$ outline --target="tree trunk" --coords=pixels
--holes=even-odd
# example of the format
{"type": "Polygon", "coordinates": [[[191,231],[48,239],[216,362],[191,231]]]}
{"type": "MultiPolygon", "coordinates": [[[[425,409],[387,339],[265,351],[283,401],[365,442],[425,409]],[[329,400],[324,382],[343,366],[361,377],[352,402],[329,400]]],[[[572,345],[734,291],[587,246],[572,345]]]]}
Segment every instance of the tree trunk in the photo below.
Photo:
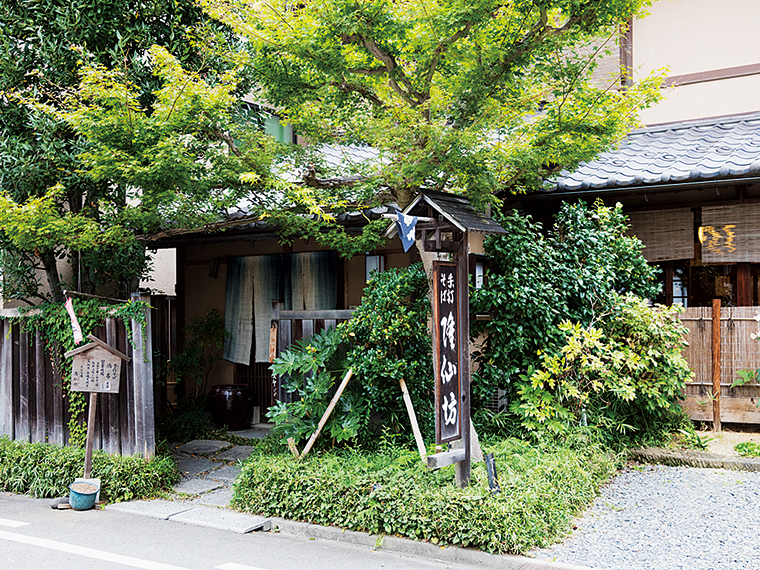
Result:
{"type": "Polygon", "coordinates": [[[60,277],[58,270],[56,256],[51,251],[43,255],[42,259],[48,283],[51,293],[51,299],[55,302],[63,302],[64,300],[60,277]]]}

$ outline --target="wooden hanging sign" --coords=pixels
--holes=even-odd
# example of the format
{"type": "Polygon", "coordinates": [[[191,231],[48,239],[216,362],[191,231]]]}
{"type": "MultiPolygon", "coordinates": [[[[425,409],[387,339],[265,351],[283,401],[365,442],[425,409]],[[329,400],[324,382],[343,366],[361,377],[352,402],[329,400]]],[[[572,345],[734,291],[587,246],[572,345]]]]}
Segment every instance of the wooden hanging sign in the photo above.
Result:
{"type": "Polygon", "coordinates": [[[90,343],[65,353],[65,358],[73,357],[71,384],[71,391],[106,393],[119,393],[120,384],[121,364],[122,360],[129,362],[131,358],[92,335],[88,335],[90,343]]]}

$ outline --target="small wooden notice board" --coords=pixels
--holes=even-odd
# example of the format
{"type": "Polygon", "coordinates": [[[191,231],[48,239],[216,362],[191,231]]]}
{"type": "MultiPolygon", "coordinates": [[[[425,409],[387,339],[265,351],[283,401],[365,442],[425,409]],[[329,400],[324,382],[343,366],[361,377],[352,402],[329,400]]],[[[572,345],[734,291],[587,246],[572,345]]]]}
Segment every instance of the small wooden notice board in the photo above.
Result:
{"type": "Polygon", "coordinates": [[[90,343],[66,353],[65,357],[73,357],[72,368],[71,391],[107,393],[119,393],[120,384],[121,364],[122,360],[129,361],[129,357],[94,336],[89,336],[90,343]]]}

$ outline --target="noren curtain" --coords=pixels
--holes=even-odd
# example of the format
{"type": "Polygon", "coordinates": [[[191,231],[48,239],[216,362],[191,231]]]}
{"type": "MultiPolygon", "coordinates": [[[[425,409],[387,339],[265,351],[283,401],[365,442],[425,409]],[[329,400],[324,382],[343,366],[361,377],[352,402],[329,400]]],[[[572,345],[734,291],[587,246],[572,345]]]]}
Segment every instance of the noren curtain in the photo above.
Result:
{"type": "Polygon", "coordinates": [[[268,362],[269,340],[273,301],[283,302],[286,309],[313,310],[337,308],[337,254],[333,251],[325,251],[229,258],[228,264],[225,324],[229,337],[225,343],[224,358],[232,362],[249,365],[252,355],[255,362],[268,362]]]}

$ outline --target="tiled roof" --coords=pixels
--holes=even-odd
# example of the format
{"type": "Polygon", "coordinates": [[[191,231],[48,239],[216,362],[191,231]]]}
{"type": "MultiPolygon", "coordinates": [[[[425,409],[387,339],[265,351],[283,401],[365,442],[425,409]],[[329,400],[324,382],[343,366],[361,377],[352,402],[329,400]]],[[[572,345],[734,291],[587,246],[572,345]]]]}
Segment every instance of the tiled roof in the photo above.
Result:
{"type": "Polygon", "coordinates": [[[750,114],[706,120],[677,123],[635,130],[626,137],[617,148],[601,154],[597,159],[580,165],[574,172],[562,172],[556,180],[547,182],[548,191],[569,192],[598,189],[607,190],[636,186],[655,186],[659,184],[688,183],[760,174],[760,112],[750,114]]]}

